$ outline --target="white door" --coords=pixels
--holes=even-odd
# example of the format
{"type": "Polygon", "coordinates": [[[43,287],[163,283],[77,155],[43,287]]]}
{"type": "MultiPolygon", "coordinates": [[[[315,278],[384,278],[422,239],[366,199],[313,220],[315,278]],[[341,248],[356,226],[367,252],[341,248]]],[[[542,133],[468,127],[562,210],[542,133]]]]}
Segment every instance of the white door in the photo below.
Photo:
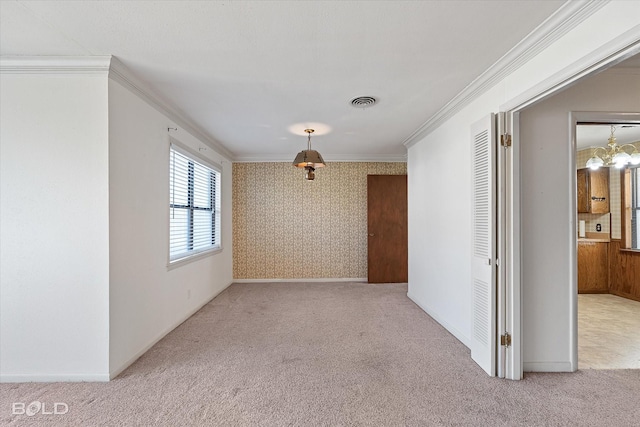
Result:
{"type": "Polygon", "coordinates": [[[491,114],[471,127],[473,173],[472,174],[473,213],[472,236],[472,306],[471,355],[473,360],[491,376],[496,376],[496,297],[496,148],[495,115],[491,114]]]}

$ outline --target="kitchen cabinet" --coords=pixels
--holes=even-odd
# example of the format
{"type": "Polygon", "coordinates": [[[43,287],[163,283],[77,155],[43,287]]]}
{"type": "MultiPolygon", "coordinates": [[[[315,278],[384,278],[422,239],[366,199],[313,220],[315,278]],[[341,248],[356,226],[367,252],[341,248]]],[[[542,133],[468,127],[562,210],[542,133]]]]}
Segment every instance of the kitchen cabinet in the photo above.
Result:
{"type": "Polygon", "coordinates": [[[577,201],[578,213],[587,213],[600,214],[609,213],[610,209],[609,200],[609,168],[601,168],[597,170],[593,170],[586,168],[577,170],[577,201]]]}
{"type": "Polygon", "coordinates": [[[608,267],[609,243],[603,242],[591,242],[578,240],[578,293],[608,293],[608,267]]]}

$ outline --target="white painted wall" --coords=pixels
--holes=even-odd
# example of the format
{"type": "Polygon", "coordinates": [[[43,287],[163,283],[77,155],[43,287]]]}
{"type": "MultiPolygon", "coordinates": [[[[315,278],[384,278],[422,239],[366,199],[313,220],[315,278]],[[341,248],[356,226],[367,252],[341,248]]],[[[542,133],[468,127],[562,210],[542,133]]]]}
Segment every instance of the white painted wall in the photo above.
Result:
{"type": "Polygon", "coordinates": [[[2,381],[27,381],[108,380],[109,288],[108,147],[107,76],[103,75],[24,75],[0,74],[0,298],[0,373],[2,381]]]}
{"type": "MultiPolygon", "coordinates": [[[[572,287],[571,266],[576,264],[575,228],[576,212],[569,203],[575,198],[574,182],[570,180],[575,172],[574,156],[569,133],[569,112],[575,111],[620,112],[640,112],[640,70],[629,71],[613,69],[587,79],[552,97],[524,110],[520,118],[520,130],[522,169],[522,271],[526,281],[523,287],[523,333],[525,340],[523,347],[525,370],[555,370],[566,363],[571,353],[572,338],[567,325],[573,322],[568,308],[572,297],[576,294],[575,279],[572,287]]],[[[564,370],[575,370],[576,366],[564,366],[564,370]]]]}
{"type": "Polygon", "coordinates": [[[175,124],[168,118],[116,81],[109,79],[109,180],[110,268],[109,319],[110,331],[109,364],[112,377],[130,364],[162,337],[229,285],[232,280],[231,191],[231,163],[175,124]],[[206,148],[201,154],[222,167],[222,251],[168,271],[169,187],[169,127],[180,128],[171,132],[171,136],[196,151],[206,148]]]}
{"type": "MultiPolygon", "coordinates": [[[[409,238],[409,297],[468,346],[471,326],[471,290],[470,271],[471,241],[471,186],[470,125],[490,113],[499,111],[500,106],[527,93],[539,90],[538,86],[578,60],[588,60],[589,56],[630,33],[637,34],[640,3],[615,1],[606,4],[590,17],[497,83],[489,90],[408,149],[409,238]]],[[[567,239],[560,243],[560,257],[545,265],[536,265],[537,271],[528,263],[522,277],[525,296],[530,295],[524,306],[540,307],[534,312],[528,311],[523,323],[527,325],[523,340],[525,369],[570,370],[570,356],[567,342],[562,341],[570,327],[567,316],[557,315],[558,322],[539,322],[538,316],[545,307],[569,309],[569,302],[566,290],[544,293],[530,293],[529,288],[537,286],[541,278],[540,271],[545,271],[544,278],[551,283],[565,283],[569,249],[567,239]],[[526,351],[534,346],[535,352],[526,351]]],[[[546,193],[551,203],[566,197],[566,192],[545,178],[535,190],[546,193]]],[[[546,259],[544,255],[550,242],[537,239],[527,245],[527,255],[536,259],[546,259]]],[[[546,167],[546,163],[529,166],[521,178],[528,183],[533,182],[546,167]]],[[[549,233],[538,229],[540,223],[522,224],[527,229],[526,236],[549,233]]]]}
{"type": "Polygon", "coordinates": [[[181,128],[171,136],[200,153],[222,167],[222,251],[168,271],[168,179],[169,127],[181,127],[120,84],[108,78],[106,71],[96,74],[1,74],[0,102],[0,173],[0,381],[105,381],[119,373],[167,333],[232,283],[231,192],[231,163],[181,128]]]}
{"type": "MultiPolygon", "coordinates": [[[[409,279],[408,296],[466,345],[470,346],[470,298],[471,222],[469,212],[471,208],[471,155],[469,142],[470,131],[445,123],[421,142],[408,149],[408,213],[409,235],[409,279]]],[[[477,115],[473,119],[480,119],[484,111],[477,115]]],[[[467,114],[464,119],[471,121],[467,114]]]]}

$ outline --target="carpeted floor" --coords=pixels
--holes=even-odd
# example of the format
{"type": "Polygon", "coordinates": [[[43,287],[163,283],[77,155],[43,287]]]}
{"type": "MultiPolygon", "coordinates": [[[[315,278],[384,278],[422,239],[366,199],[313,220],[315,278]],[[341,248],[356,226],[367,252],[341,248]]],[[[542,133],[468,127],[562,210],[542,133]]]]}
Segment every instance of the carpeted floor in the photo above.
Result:
{"type": "Polygon", "coordinates": [[[586,370],[571,374],[529,374],[520,382],[489,378],[470,358],[468,350],[406,297],[406,284],[322,283],[270,283],[266,284],[234,284],[177,329],[173,331],[115,380],[107,383],[0,384],[0,424],[5,425],[126,426],[241,425],[278,426],[564,426],[640,426],[640,370],[586,370]],[[70,409],[65,415],[11,415],[12,402],[65,402],[70,409]]]}

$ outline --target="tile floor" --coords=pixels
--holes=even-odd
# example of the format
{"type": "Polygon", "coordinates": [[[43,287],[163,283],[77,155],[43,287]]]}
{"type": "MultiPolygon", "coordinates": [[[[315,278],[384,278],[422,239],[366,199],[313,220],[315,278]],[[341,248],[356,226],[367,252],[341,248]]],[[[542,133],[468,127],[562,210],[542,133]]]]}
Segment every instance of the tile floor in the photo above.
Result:
{"type": "Polygon", "coordinates": [[[622,369],[627,368],[640,369],[640,302],[635,301],[608,294],[578,294],[578,369],[622,369]]]}

